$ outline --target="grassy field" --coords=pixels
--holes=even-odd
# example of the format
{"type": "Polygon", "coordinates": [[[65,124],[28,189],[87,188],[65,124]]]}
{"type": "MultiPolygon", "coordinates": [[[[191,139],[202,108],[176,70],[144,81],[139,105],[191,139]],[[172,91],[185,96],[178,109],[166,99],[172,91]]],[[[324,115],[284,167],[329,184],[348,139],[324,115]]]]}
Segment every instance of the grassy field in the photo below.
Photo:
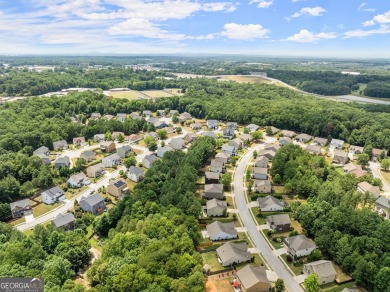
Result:
{"type": "Polygon", "coordinates": [[[233,75],[225,75],[227,76],[222,76],[221,80],[226,80],[233,81],[241,83],[270,83],[272,82],[268,80],[259,76],[255,76],[233,75]]]}
{"type": "Polygon", "coordinates": [[[128,91],[124,91],[112,92],[108,93],[111,94],[109,95],[115,98],[122,98],[130,100],[134,100],[138,98],[140,96],[144,96],[140,92],[132,90],[128,91]]]}
{"type": "Polygon", "coordinates": [[[43,203],[34,208],[33,209],[33,213],[34,217],[37,217],[42,215],[64,204],[61,202],[58,203],[52,204],[53,205],[48,205],[43,203]]]}
{"type": "Polygon", "coordinates": [[[25,217],[22,217],[18,219],[9,223],[12,225],[16,225],[20,224],[25,223],[25,217]]]}
{"type": "Polygon", "coordinates": [[[388,171],[380,170],[380,172],[382,176],[385,180],[386,182],[390,184],[390,171],[388,171]]]}
{"type": "Polygon", "coordinates": [[[164,89],[173,95],[182,95],[181,90],[180,88],[166,88],[168,89],[164,89]]]}
{"type": "Polygon", "coordinates": [[[285,187],[283,186],[273,186],[275,194],[284,194],[285,192],[285,187]]]}
{"type": "Polygon", "coordinates": [[[288,262],[286,258],[287,258],[287,254],[284,254],[280,256],[282,257],[282,258],[285,262],[290,268],[293,272],[295,275],[299,275],[303,273],[303,265],[301,266],[294,266],[292,262],[288,262]]]}
{"type": "Polygon", "coordinates": [[[364,98],[364,90],[366,89],[367,85],[368,84],[363,83],[359,83],[359,89],[354,91],[353,90],[351,94],[354,95],[359,96],[363,96],[364,98]],[[361,90],[362,94],[360,92],[361,90]]]}
{"type": "Polygon", "coordinates": [[[171,97],[174,96],[174,95],[164,91],[160,90],[145,90],[140,92],[147,96],[151,98],[167,97],[171,97]]]}
{"type": "Polygon", "coordinates": [[[224,268],[218,261],[216,252],[214,251],[210,251],[212,252],[209,252],[201,254],[203,261],[203,265],[208,264],[210,267],[210,271],[212,272],[220,270],[223,270],[224,268]]]}
{"type": "Polygon", "coordinates": [[[338,285],[337,284],[333,282],[334,283],[329,283],[321,286],[320,289],[321,292],[339,292],[346,288],[351,288],[356,286],[355,282],[351,282],[338,285]]]}

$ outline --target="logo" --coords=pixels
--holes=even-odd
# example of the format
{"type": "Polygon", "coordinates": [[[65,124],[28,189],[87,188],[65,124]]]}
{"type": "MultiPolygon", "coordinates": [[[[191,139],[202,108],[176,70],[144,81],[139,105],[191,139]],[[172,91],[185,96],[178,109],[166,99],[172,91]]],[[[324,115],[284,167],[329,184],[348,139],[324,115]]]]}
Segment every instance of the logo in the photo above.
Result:
{"type": "Polygon", "coordinates": [[[43,292],[44,290],[44,283],[43,278],[0,278],[0,292],[43,292]]]}

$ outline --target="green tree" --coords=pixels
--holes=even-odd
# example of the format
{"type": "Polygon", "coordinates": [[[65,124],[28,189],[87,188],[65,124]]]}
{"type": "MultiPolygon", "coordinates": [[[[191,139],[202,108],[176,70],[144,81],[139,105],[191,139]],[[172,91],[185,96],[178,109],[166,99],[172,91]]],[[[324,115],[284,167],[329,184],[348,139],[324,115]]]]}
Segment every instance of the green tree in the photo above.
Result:
{"type": "Polygon", "coordinates": [[[117,139],[119,143],[123,143],[125,141],[125,137],[121,134],[120,133],[117,137],[117,139]]]}
{"type": "Polygon", "coordinates": [[[123,166],[124,164],[126,168],[130,168],[131,166],[135,166],[137,162],[135,157],[131,155],[132,156],[130,156],[127,158],[123,159],[123,166]]]}
{"type": "Polygon", "coordinates": [[[363,152],[369,156],[369,159],[371,159],[373,155],[373,148],[371,144],[367,144],[366,146],[365,144],[364,150],[363,152]]]}
{"type": "Polygon", "coordinates": [[[272,128],[269,126],[267,126],[266,129],[266,133],[268,136],[272,136],[273,135],[272,128]]]}
{"type": "Polygon", "coordinates": [[[251,134],[253,138],[255,141],[260,140],[263,138],[263,133],[260,131],[254,131],[256,132],[252,132],[251,134]]]}
{"type": "Polygon", "coordinates": [[[159,137],[159,139],[163,140],[167,139],[168,135],[167,136],[167,131],[163,129],[159,130],[158,129],[157,133],[159,137]]]}
{"type": "Polygon", "coordinates": [[[105,140],[108,141],[112,141],[112,135],[110,131],[107,131],[105,134],[105,140]]]}
{"type": "Polygon", "coordinates": [[[75,166],[75,168],[78,170],[76,171],[80,171],[86,168],[87,164],[86,160],[83,158],[77,158],[75,166]]]}
{"type": "Polygon", "coordinates": [[[281,184],[282,182],[282,180],[280,174],[276,174],[273,178],[273,182],[276,184],[281,184]]]}
{"type": "Polygon", "coordinates": [[[253,158],[256,159],[258,155],[257,151],[255,150],[253,153],[253,158]]]}
{"type": "Polygon", "coordinates": [[[226,173],[222,175],[221,179],[223,186],[224,190],[226,191],[230,191],[232,181],[232,177],[231,173],[226,173]]]}
{"type": "Polygon", "coordinates": [[[322,254],[320,250],[319,249],[315,249],[308,257],[308,262],[318,261],[319,260],[322,258],[322,254]]]}
{"type": "Polygon", "coordinates": [[[381,161],[381,168],[387,171],[390,169],[390,159],[388,158],[384,159],[381,161]]]}
{"type": "Polygon", "coordinates": [[[304,281],[304,284],[308,292],[316,292],[320,291],[319,281],[319,277],[315,274],[311,273],[304,281]]]}
{"type": "Polygon", "coordinates": [[[370,158],[368,154],[364,153],[359,155],[358,154],[358,159],[357,163],[360,165],[366,166],[367,165],[368,165],[370,158]]]}
{"type": "Polygon", "coordinates": [[[386,155],[386,151],[384,150],[383,149],[380,153],[379,158],[380,161],[384,159],[385,159],[386,155]]]}
{"type": "Polygon", "coordinates": [[[102,216],[98,217],[96,217],[93,223],[93,228],[95,232],[101,236],[105,237],[108,233],[111,226],[109,219],[107,214],[103,214],[102,216]]]}
{"type": "Polygon", "coordinates": [[[153,141],[149,143],[148,147],[149,151],[156,151],[158,147],[157,143],[154,141],[153,141]]]}
{"type": "Polygon", "coordinates": [[[43,274],[43,276],[45,280],[45,284],[47,283],[51,283],[55,285],[61,286],[66,280],[74,276],[74,273],[71,268],[71,263],[67,260],[63,258],[58,256],[52,255],[46,261],[44,265],[43,274]]]}
{"type": "Polygon", "coordinates": [[[172,118],[172,122],[176,124],[179,122],[179,118],[178,117],[179,115],[178,114],[174,114],[172,118]]]}
{"type": "Polygon", "coordinates": [[[389,292],[390,290],[390,267],[384,267],[379,270],[375,277],[375,282],[374,291],[376,292],[380,292],[384,291],[389,292]]]}
{"type": "Polygon", "coordinates": [[[144,141],[147,146],[148,148],[150,144],[150,143],[155,142],[155,139],[151,136],[146,136],[144,139],[144,141]]]}
{"type": "Polygon", "coordinates": [[[275,288],[277,292],[283,292],[285,289],[285,287],[283,279],[281,279],[279,278],[275,283],[275,288]]]}
{"type": "Polygon", "coordinates": [[[5,222],[11,219],[12,218],[12,214],[11,209],[9,204],[1,204],[0,202],[0,221],[5,222]]]}
{"type": "Polygon", "coordinates": [[[176,133],[178,134],[182,133],[182,128],[180,127],[176,127],[175,130],[176,133]]]}

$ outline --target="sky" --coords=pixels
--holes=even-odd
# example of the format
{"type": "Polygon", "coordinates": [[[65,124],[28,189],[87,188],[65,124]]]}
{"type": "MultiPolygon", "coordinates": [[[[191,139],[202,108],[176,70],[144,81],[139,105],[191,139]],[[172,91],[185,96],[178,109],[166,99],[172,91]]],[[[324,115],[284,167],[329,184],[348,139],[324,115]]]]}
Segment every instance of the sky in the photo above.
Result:
{"type": "Polygon", "coordinates": [[[195,53],[216,54],[238,54],[322,57],[390,58],[390,0],[255,0],[229,1],[217,0],[213,1],[193,0],[0,0],[0,54],[78,54],[82,55],[97,54],[187,54],[195,53]]]}

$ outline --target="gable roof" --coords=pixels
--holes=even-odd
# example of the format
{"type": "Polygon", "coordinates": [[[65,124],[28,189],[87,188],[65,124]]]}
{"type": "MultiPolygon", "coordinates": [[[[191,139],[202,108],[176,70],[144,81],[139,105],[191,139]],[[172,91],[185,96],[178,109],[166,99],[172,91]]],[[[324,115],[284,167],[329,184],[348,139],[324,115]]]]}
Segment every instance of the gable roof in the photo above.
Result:
{"type": "Polygon", "coordinates": [[[129,173],[139,175],[139,174],[143,174],[144,172],[142,168],[134,166],[131,166],[128,171],[129,173]]]}
{"type": "Polygon", "coordinates": [[[172,138],[170,142],[169,143],[169,144],[173,149],[178,150],[182,149],[185,144],[185,141],[180,137],[176,137],[178,138],[172,138]]]}
{"type": "Polygon", "coordinates": [[[220,161],[218,161],[214,159],[213,159],[210,164],[211,167],[222,168],[224,167],[224,163],[220,161]]]}
{"type": "Polygon", "coordinates": [[[378,186],[374,186],[369,183],[365,181],[358,183],[358,187],[364,191],[362,192],[379,193],[380,193],[380,188],[378,186]]]}
{"type": "Polygon", "coordinates": [[[296,251],[308,249],[317,247],[317,246],[304,235],[297,235],[295,236],[289,237],[285,239],[285,240],[289,247],[290,248],[296,251]]]}
{"type": "Polygon", "coordinates": [[[212,138],[216,139],[218,138],[217,134],[213,133],[215,132],[209,131],[205,131],[201,134],[204,136],[212,137],[212,138]]]}
{"type": "Polygon", "coordinates": [[[221,184],[206,184],[204,190],[206,192],[212,192],[223,193],[223,185],[221,184]]]}
{"type": "Polygon", "coordinates": [[[318,261],[317,261],[305,264],[306,267],[310,267],[310,268],[314,273],[320,277],[327,277],[329,276],[336,275],[336,272],[333,265],[331,261],[324,260],[320,260],[318,261]]]}
{"type": "Polygon", "coordinates": [[[86,175],[82,172],[75,174],[70,177],[70,179],[71,179],[75,182],[79,182],[85,179],[87,179],[86,175]]]}
{"type": "Polygon", "coordinates": [[[218,256],[223,263],[224,263],[237,256],[241,256],[247,258],[249,261],[251,258],[251,254],[252,253],[248,252],[248,247],[246,242],[239,243],[227,242],[226,243],[216,249],[218,256]]]}
{"type": "Polygon", "coordinates": [[[377,200],[376,199],[376,204],[378,204],[388,209],[390,208],[390,199],[383,196],[379,196],[377,200]]]}
{"type": "Polygon", "coordinates": [[[280,225],[291,224],[291,220],[288,214],[279,214],[275,215],[267,216],[267,220],[268,219],[276,225],[280,225]]]}
{"type": "Polygon", "coordinates": [[[155,162],[158,158],[153,154],[149,155],[147,155],[143,158],[146,160],[150,163],[151,163],[155,162]]]}
{"type": "Polygon", "coordinates": [[[116,153],[112,154],[104,158],[103,159],[111,161],[121,160],[120,156],[116,153]]]}
{"type": "Polygon", "coordinates": [[[37,155],[40,154],[44,154],[48,152],[49,152],[49,148],[45,146],[42,146],[40,147],[33,152],[33,154],[37,155]]]}
{"type": "Polygon", "coordinates": [[[210,200],[209,199],[206,203],[206,207],[208,211],[209,210],[216,207],[220,207],[226,210],[227,208],[227,203],[226,201],[222,201],[215,198],[210,200]]]}
{"type": "Polygon", "coordinates": [[[282,133],[284,137],[288,137],[291,138],[295,136],[297,134],[293,131],[287,130],[282,130],[282,133]]]}
{"type": "Polygon", "coordinates": [[[208,179],[220,179],[221,175],[220,173],[216,172],[211,172],[207,171],[206,173],[205,171],[205,177],[208,179]]]}
{"type": "Polygon", "coordinates": [[[282,201],[272,196],[269,195],[265,197],[259,197],[257,200],[259,204],[260,209],[268,207],[268,206],[276,204],[277,205],[284,208],[286,206],[285,202],[282,201]]]}
{"type": "Polygon", "coordinates": [[[266,187],[272,187],[271,182],[268,180],[254,180],[254,186],[257,187],[265,186],[266,187]]]}
{"type": "Polygon", "coordinates": [[[91,158],[96,156],[96,153],[95,152],[91,150],[87,150],[87,151],[82,152],[80,156],[90,157],[91,158]]]}
{"type": "Polygon", "coordinates": [[[93,206],[103,201],[104,201],[104,199],[100,194],[99,192],[88,197],[82,197],[80,200],[80,202],[83,201],[88,204],[88,205],[93,206]]]}
{"type": "Polygon", "coordinates": [[[70,158],[67,156],[63,156],[65,157],[60,157],[56,159],[55,164],[70,164],[70,158]]]}
{"type": "Polygon", "coordinates": [[[310,141],[312,138],[313,137],[305,133],[302,133],[300,134],[295,137],[295,139],[299,140],[310,141]]]}
{"type": "Polygon", "coordinates": [[[328,140],[324,138],[319,137],[315,137],[314,142],[323,146],[325,146],[328,142],[328,140]]]}
{"type": "Polygon", "coordinates": [[[11,212],[12,210],[13,212],[15,208],[19,208],[23,209],[27,207],[27,206],[31,206],[31,203],[29,199],[28,198],[14,202],[10,203],[11,212]]]}
{"type": "Polygon", "coordinates": [[[253,167],[252,169],[252,173],[257,174],[263,174],[267,175],[267,170],[269,169],[265,168],[257,167],[253,167]]]}
{"type": "Polygon", "coordinates": [[[339,139],[332,139],[330,145],[332,147],[342,147],[344,145],[344,141],[339,139]]]}
{"type": "Polygon", "coordinates": [[[44,194],[48,195],[50,197],[56,197],[58,193],[64,194],[64,191],[58,186],[54,186],[56,187],[53,187],[47,190],[42,192],[41,194],[43,195],[44,194]]]}
{"type": "Polygon", "coordinates": [[[93,165],[87,168],[93,171],[101,171],[99,170],[104,169],[104,165],[102,163],[98,163],[98,164],[93,165]]]}
{"type": "Polygon", "coordinates": [[[111,185],[116,186],[114,187],[118,189],[126,185],[127,186],[126,182],[122,179],[117,179],[119,180],[116,180],[110,183],[111,185]]]}
{"type": "Polygon", "coordinates": [[[344,151],[336,149],[334,152],[334,156],[337,157],[335,156],[343,158],[348,158],[348,153],[344,151]]]}
{"type": "Polygon", "coordinates": [[[222,147],[222,151],[234,152],[235,148],[233,146],[223,145],[222,147]]]}
{"type": "Polygon", "coordinates": [[[258,125],[254,124],[250,124],[246,127],[251,131],[255,131],[260,127],[258,125]]]}
{"type": "Polygon", "coordinates": [[[61,214],[60,212],[53,220],[53,224],[57,227],[61,227],[75,221],[75,218],[73,214],[71,213],[61,214]]]}
{"type": "Polygon", "coordinates": [[[309,145],[304,149],[308,152],[311,153],[320,154],[322,153],[321,148],[321,146],[317,145],[309,145]]]}
{"type": "Polygon", "coordinates": [[[212,237],[216,235],[218,235],[218,233],[223,232],[229,234],[233,236],[237,236],[237,232],[234,226],[234,224],[233,222],[229,222],[225,223],[218,221],[214,221],[214,222],[206,226],[207,231],[210,237],[212,237]]]}
{"type": "Polygon", "coordinates": [[[253,139],[252,135],[248,134],[243,134],[239,136],[239,139],[242,141],[252,141],[253,139]]]}
{"type": "Polygon", "coordinates": [[[237,271],[237,277],[239,278],[240,282],[245,288],[247,290],[259,283],[265,283],[270,285],[270,283],[267,277],[265,267],[261,266],[254,267],[248,264],[248,265],[237,271]]]}
{"type": "Polygon", "coordinates": [[[53,142],[53,146],[54,148],[63,146],[67,146],[69,144],[65,141],[67,140],[59,140],[61,141],[57,141],[53,142]]]}

